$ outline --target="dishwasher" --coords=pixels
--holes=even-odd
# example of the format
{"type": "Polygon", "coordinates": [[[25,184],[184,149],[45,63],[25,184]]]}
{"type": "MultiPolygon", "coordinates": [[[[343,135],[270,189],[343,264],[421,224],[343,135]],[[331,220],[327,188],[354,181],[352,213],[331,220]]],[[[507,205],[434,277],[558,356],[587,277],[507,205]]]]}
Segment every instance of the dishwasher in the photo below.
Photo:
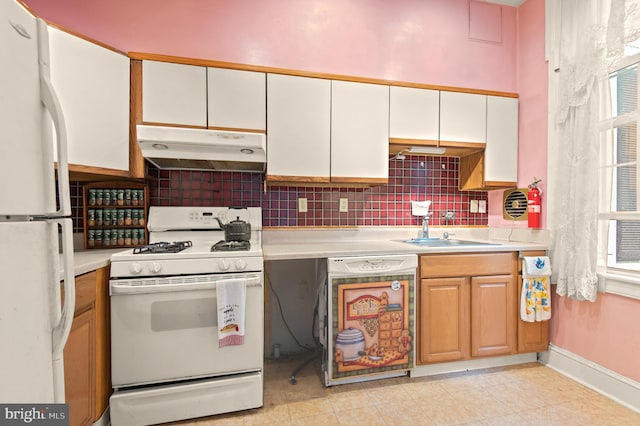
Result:
{"type": "Polygon", "coordinates": [[[413,366],[414,352],[414,295],[416,271],[418,262],[416,254],[327,258],[326,263],[326,276],[323,280],[319,293],[319,335],[323,350],[322,367],[326,386],[407,375],[413,366]]]}

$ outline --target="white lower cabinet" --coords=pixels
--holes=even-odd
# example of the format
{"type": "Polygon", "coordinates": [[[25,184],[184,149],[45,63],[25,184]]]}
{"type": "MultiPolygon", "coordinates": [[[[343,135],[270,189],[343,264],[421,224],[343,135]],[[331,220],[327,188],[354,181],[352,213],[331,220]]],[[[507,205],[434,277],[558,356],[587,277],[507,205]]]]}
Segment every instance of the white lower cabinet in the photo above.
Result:
{"type": "Polygon", "coordinates": [[[49,26],[51,78],[64,112],[68,138],[68,158],[70,165],[75,165],[129,171],[129,104],[130,70],[129,59],[123,55],[57,29],[49,26]]]}

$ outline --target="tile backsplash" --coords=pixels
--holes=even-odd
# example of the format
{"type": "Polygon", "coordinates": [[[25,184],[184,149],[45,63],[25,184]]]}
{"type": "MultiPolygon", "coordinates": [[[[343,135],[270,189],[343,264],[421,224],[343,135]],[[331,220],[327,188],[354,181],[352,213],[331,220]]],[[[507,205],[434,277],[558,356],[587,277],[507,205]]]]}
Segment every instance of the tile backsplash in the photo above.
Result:
{"type": "MultiPolygon", "coordinates": [[[[389,159],[389,184],[368,188],[340,188],[306,187],[264,186],[264,175],[259,173],[161,170],[149,166],[149,205],[172,206],[261,206],[263,210],[263,225],[274,227],[319,227],[323,226],[342,227],[365,226],[416,226],[421,224],[421,218],[411,215],[411,201],[431,200],[432,225],[470,226],[488,224],[488,213],[469,213],[471,200],[482,200],[488,203],[487,193],[480,191],[458,191],[458,157],[408,156],[403,160],[389,159]],[[298,212],[298,198],[307,198],[307,213],[298,212]],[[347,198],[348,212],[339,212],[340,198],[347,198]],[[443,217],[446,212],[454,212],[454,219],[447,220],[443,217]]],[[[82,182],[71,182],[71,198],[75,232],[82,232],[82,182]]]]}
{"type": "Polygon", "coordinates": [[[431,200],[433,216],[431,223],[435,225],[488,225],[488,213],[469,213],[470,200],[487,200],[487,192],[458,190],[458,158],[450,157],[412,156],[402,160],[389,160],[389,184],[368,188],[340,188],[263,186],[263,174],[232,172],[184,171],[150,169],[150,205],[177,206],[262,206],[264,226],[282,227],[357,226],[411,226],[421,224],[421,219],[411,215],[411,200],[431,200]],[[298,212],[298,198],[307,198],[307,213],[298,212]],[[342,197],[348,199],[348,212],[339,212],[339,201],[342,197]],[[443,215],[450,210],[456,215],[452,221],[445,221],[443,215]]]}

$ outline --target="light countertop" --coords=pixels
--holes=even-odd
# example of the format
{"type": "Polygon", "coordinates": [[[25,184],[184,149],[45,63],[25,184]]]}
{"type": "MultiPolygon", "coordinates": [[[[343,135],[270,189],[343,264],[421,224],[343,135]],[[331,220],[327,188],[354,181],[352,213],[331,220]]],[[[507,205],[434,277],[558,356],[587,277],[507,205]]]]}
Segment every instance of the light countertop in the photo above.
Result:
{"type": "MultiPolygon", "coordinates": [[[[547,232],[521,229],[469,228],[432,228],[429,236],[441,238],[444,231],[449,233],[451,239],[456,239],[494,243],[499,245],[485,245],[438,247],[427,247],[406,243],[402,241],[417,237],[418,228],[372,228],[285,229],[264,229],[263,234],[263,252],[265,261],[304,259],[349,256],[408,254],[517,251],[526,250],[546,250],[548,246],[547,232]]],[[[111,255],[124,249],[82,249],[74,251],[74,272],[76,276],[101,268],[109,264],[111,255]]]]}
{"type": "Polygon", "coordinates": [[[430,231],[430,238],[441,238],[445,231],[449,233],[451,239],[455,239],[491,243],[495,245],[471,245],[439,247],[422,246],[403,242],[417,236],[418,228],[390,228],[386,229],[370,228],[355,228],[351,229],[281,230],[263,230],[263,251],[265,261],[351,256],[405,254],[491,252],[535,250],[544,250],[548,249],[546,231],[536,231],[532,233],[527,230],[516,231],[510,230],[500,232],[489,228],[441,228],[430,231]]]}
{"type": "Polygon", "coordinates": [[[79,250],[74,252],[74,272],[75,276],[81,275],[98,269],[103,267],[109,265],[111,256],[113,254],[125,250],[122,248],[115,249],[93,249],[79,250]]]}

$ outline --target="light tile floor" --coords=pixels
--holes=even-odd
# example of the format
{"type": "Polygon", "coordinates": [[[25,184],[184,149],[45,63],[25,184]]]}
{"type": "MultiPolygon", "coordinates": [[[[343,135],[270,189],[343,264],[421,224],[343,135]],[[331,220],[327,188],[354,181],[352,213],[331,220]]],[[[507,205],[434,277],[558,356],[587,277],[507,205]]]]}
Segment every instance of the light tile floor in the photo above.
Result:
{"type": "Polygon", "coordinates": [[[295,376],[297,384],[292,385],[289,380],[292,374],[310,355],[265,362],[265,383],[264,408],[173,423],[171,425],[323,425],[494,425],[640,425],[640,415],[545,366],[535,363],[419,378],[402,377],[335,386],[326,388],[321,381],[319,360],[309,364],[295,376]]]}

